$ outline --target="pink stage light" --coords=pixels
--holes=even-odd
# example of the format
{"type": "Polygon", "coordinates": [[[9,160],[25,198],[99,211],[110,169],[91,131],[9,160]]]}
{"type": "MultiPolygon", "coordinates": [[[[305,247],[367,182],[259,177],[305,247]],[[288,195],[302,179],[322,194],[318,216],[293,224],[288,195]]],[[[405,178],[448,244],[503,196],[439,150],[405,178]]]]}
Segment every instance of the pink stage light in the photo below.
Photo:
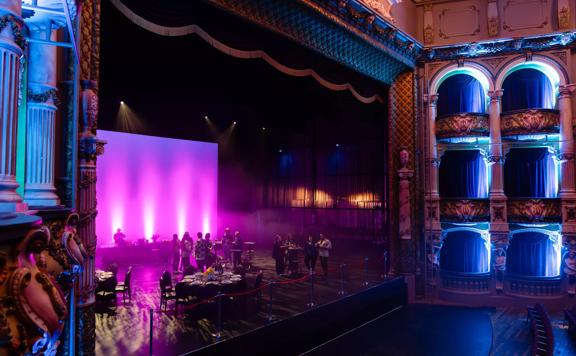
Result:
{"type": "Polygon", "coordinates": [[[169,240],[175,232],[181,237],[185,231],[196,232],[216,232],[217,210],[218,148],[217,144],[98,130],[98,137],[107,142],[104,155],[99,157],[97,167],[97,188],[98,210],[96,230],[100,242],[105,245],[114,243],[113,235],[120,227],[129,240],[135,241],[144,238],[150,240],[153,235],[159,235],[161,240],[169,240]]]}

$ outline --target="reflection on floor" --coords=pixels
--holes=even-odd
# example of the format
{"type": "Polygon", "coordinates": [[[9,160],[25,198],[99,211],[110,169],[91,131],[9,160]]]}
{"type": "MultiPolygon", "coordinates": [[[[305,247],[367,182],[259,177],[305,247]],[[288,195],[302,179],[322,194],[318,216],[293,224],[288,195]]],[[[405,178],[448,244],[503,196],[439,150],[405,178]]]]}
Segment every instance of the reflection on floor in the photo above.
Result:
{"type": "MultiPolygon", "coordinates": [[[[176,317],[173,312],[159,312],[159,285],[158,280],[163,270],[172,267],[167,263],[148,266],[135,265],[133,271],[133,294],[132,303],[123,306],[119,295],[119,307],[115,310],[101,310],[96,316],[96,325],[97,339],[96,353],[100,355],[149,355],[150,308],[154,309],[153,320],[153,351],[155,355],[177,355],[214,342],[217,329],[217,310],[216,303],[206,304],[186,314],[181,313],[176,317]]],[[[376,251],[381,251],[369,245],[362,248],[340,249],[330,259],[330,270],[328,279],[316,278],[313,289],[313,297],[317,306],[341,297],[338,293],[342,287],[340,278],[339,265],[343,263],[347,265],[346,270],[344,288],[348,294],[364,289],[364,280],[367,279],[371,285],[382,282],[382,260],[378,258],[376,251]],[[364,256],[370,256],[366,273],[364,256]]],[[[223,305],[223,338],[228,338],[267,324],[269,313],[269,291],[264,289],[262,303],[252,296],[223,305]]],[[[282,319],[306,310],[311,297],[311,283],[306,281],[289,284],[279,284],[274,286],[272,315],[276,318],[282,319]]],[[[270,250],[257,250],[254,259],[256,270],[263,270],[265,281],[271,280],[290,281],[288,277],[277,278],[270,250]]],[[[128,265],[121,258],[118,262],[120,269],[118,274],[122,280],[128,265]]],[[[247,273],[246,284],[249,290],[254,283],[255,273],[247,273]]],[[[319,262],[315,269],[319,274],[321,270],[319,262]]],[[[169,302],[169,309],[173,307],[173,303],[169,302]]]]}
{"type": "Polygon", "coordinates": [[[333,356],[342,355],[392,355],[396,356],[413,355],[453,355],[484,356],[489,354],[492,342],[492,330],[490,318],[490,310],[483,308],[471,308],[448,306],[413,304],[391,312],[364,325],[348,333],[305,354],[313,356],[329,355],[333,356]]]}

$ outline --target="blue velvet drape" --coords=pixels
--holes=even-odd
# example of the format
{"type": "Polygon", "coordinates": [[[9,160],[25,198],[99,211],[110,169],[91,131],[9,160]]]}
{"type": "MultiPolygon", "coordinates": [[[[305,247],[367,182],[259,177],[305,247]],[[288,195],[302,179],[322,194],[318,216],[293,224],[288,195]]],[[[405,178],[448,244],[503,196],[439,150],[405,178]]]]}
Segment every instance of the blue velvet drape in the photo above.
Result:
{"type": "Polygon", "coordinates": [[[505,192],[507,196],[512,197],[556,198],[557,192],[557,181],[556,166],[552,155],[545,146],[540,148],[523,148],[511,149],[507,156],[504,167],[504,174],[505,192]]]}
{"type": "Polygon", "coordinates": [[[440,196],[448,198],[485,198],[488,194],[488,184],[486,163],[479,150],[451,150],[444,152],[439,169],[439,182],[440,196]]]}
{"type": "Polygon", "coordinates": [[[538,70],[530,68],[525,68],[513,72],[506,78],[503,84],[504,93],[502,99],[502,112],[522,109],[535,108],[554,109],[555,105],[555,100],[553,87],[548,77],[542,72],[538,70]]]}
{"type": "Polygon", "coordinates": [[[479,81],[470,75],[464,74],[458,74],[450,77],[443,81],[438,90],[439,95],[437,105],[437,116],[440,117],[457,113],[463,113],[467,112],[474,113],[485,113],[485,105],[486,101],[484,89],[479,81]]]}
{"type": "Polygon", "coordinates": [[[484,273],[489,272],[489,252],[485,241],[479,233],[471,231],[460,231],[450,232],[444,240],[440,254],[440,266],[442,271],[465,273],[484,273]]]}
{"type": "Polygon", "coordinates": [[[521,232],[514,235],[507,250],[507,272],[513,274],[524,276],[541,277],[551,277],[559,275],[558,263],[560,258],[555,248],[553,243],[546,234],[535,232],[521,232]]]}

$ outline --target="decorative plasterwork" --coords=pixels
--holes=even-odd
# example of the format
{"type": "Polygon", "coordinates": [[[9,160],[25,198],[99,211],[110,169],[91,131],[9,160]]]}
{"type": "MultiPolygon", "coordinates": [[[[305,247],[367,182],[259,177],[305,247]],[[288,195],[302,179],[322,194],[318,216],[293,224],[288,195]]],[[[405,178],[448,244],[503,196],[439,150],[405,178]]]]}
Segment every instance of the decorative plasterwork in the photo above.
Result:
{"type": "Polygon", "coordinates": [[[457,9],[444,9],[439,16],[439,36],[446,39],[459,36],[473,36],[480,32],[480,10],[475,6],[473,5],[468,7],[457,9]]]}
{"type": "Polygon", "coordinates": [[[559,59],[563,64],[567,65],[567,54],[566,50],[562,51],[555,52],[549,53],[559,59]]]}
{"type": "Polygon", "coordinates": [[[359,2],[365,5],[380,15],[385,19],[393,23],[395,22],[390,12],[391,8],[395,1],[383,0],[359,0],[359,2]]]}
{"type": "Polygon", "coordinates": [[[490,215],[490,205],[488,199],[476,199],[472,200],[464,199],[442,199],[440,203],[440,212],[441,220],[445,222],[472,222],[489,221],[490,215]]]}
{"type": "Polygon", "coordinates": [[[558,110],[540,109],[530,109],[530,110],[510,112],[501,114],[501,128],[502,136],[509,136],[531,134],[537,133],[541,134],[546,133],[558,133],[560,123],[558,110]]]}
{"type": "Polygon", "coordinates": [[[424,21],[423,32],[424,44],[427,45],[432,44],[434,41],[434,25],[432,9],[432,5],[425,5],[424,8],[424,15],[423,19],[424,21]]]}
{"type": "Polygon", "coordinates": [[[488,35],[493,38],[499,34],[499,23],[498,4],[496,0],[489,0],[487,10],[487,23],[488,35]]]}
{"type": "Polygon", "coordinates": [[[443,117],[436,120],[436,134],[438,138],[448,138],[468,136],[478,137],[479,136],[489,136],[489,122],[487,114],[463,113],[443,117]]]}
{"type": "Polygon", "coordinates": [[[570,29],[570,16],[571,18],[570,4],[568,0],[558,0],[557,2],[557,6],[558,14],[557,12],[558,20],[558,25],[560,30],[570,29]]]}
{"type": "Polygon", "coordinates": [[[546,0],[509,0],[503,5],[504,19],[503,28],[510,32],[527,29],[538,28],[543,28],[548,24],[547,7],[546,0]]]}
{"type": "Polygon", "coordinates": [[[559,199],[545,199],[509,198],[507,203],[508,217],[508,222],[523,222],[527,223],[550,222],[560,222],[561,218],[561,204],[559,199]]]}
{"type": "Polygon", "coordinates": [[[0,32],[4,31],[7,26],[10,26],[13,34],[15,43],[21,48],[24,49],[25,47],[25,41],[24,37],[21,32],[23,25],[21,21],[15,17],[9,14],[0,17],[0,32]]]}
{"type": "Polygon", "coordinates": [[[575,46],[576,42],[576,31],[571,31],[558,34],[553,34],[522,38],[498,40],[496,41],[484,41],[459,45],[430,48],[425,49],[420,59],[423,61],[445,61],[466,58],[483,57],[517,53],[522,52],[531,51],[535,52],[539,51],[552,50],[575,46]]]}

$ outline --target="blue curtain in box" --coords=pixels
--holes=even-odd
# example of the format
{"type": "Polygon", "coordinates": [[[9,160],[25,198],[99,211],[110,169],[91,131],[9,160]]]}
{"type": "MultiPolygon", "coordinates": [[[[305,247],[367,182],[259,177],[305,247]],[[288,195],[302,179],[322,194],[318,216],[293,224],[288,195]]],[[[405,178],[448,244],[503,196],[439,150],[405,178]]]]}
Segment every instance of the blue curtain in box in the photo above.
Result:
{"type": "Polygon", "coordinates": [[[486,104],[484,89],[479,81],[470,75],[464,74],[457,74],[450,77],[443,81],[438,90],[437,115],[439,117],[459,113],[485,113],[485,102],[486,104]]]}
{"type": "Polygon", "coordinates": [[[521,148],[511,149],[507,155],[504,167],[504,173],[505,193],[509,197],[555,198],[557,194],[557,180],[556,167],[553,156],[545,146],[540,148],[521,148]]]}
{"type": "Polygon", "coordinates": [[[514,235],[507,250],[507,272],[513,274],[524,276],[541,277],[553,277],[559,275],[558,261],[560,257],[553,243],[549,238],[547,234],[536,232],[521,232],[514,235]]]}
{"type": "Polygon", "coordinates": [[[485,198],[488,194],[488,184],[486,163],[479,150],[451,150],[444,152],[439,169],[439,192],[441,197],[450,198],[485,198]]]}
{"type": "Polygon", "coordinates": [[[460,231],[450,232],[444,240],[440,253],[440,266],[442,271],[465,273],[484,273],[489,272],[489,262],[488,249],[485,241],[479,233],[471,231],[460,231]]]}
{"type": "Polygon", "coordinates": [[[547,109],[554,109],[555,105],[555,100],[553,87],[548,77],[542,72],[535,69],[527,68],[515,71],[506,78],[503,84],[502,110],[503,112],[522,109],[536,108],[547,109]]]}

